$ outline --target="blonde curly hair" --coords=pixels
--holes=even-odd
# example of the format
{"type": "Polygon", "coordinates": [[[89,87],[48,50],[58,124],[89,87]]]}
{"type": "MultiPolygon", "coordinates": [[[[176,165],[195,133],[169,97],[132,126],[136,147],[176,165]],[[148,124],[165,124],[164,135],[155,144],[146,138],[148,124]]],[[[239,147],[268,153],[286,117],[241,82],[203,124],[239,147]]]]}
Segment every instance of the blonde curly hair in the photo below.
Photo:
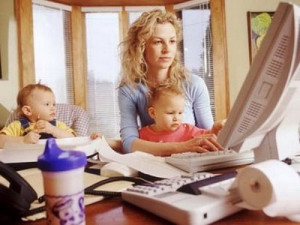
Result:
{"type": "MultiPolygon", "coordinates": [[[[171,23],[174,27],[176,32],[177,42],[178,44],[182,39],[182,28],[181,21],[173,13],[157,9],[148,12],[144,12],[131,26],[128,31],[127,35],[124,40],[120,43],[121,51],[121,64],[122,68],[121,75],[121,81],[120,86],[129,85],[135,88],[137,83],[142,83],[149,87],[146,75],[148,68],[144,55],[146,42],[149,40],[153,33],[156,25],[157,24],[171,23]]],[[[177,51],[176,55],[169,69],[168,76],[168,82],[179,86],[182,80],[186,80],[188,74],[181,62],[180,56],[180,52],[177,51]]]]}

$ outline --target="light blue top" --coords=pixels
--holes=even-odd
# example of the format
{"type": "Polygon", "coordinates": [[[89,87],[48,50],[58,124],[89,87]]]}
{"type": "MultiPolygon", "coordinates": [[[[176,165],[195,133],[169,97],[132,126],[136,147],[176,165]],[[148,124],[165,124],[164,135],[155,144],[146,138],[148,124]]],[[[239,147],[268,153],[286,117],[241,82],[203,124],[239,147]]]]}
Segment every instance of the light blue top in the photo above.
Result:
{"type": "MultiPolygon", "coordinates": [[[[155,121],[148,115],[147,108],[148,103],[146,95],[147,97],[148,88],[139,82],[136,89],[126,85],[119,88],[119,106],[121,117],[120,131],[124,149],[126,153],[131,152],[131,147],[133,140],[139,137],[138,131],[139,125],[143,127],[151,124],[155,121]],[[138,117],[140,121],[138,124],[138,117]]],[[[186,102],[184,112],[183,122],[191,124],[204,129],[210,129],[213,124],[213,118],[210,105],[209,93],[206,85],[204,81],[201,77],[192,74],[189,81],[183,82],[182,86],[186,96],[186,102]]]]}

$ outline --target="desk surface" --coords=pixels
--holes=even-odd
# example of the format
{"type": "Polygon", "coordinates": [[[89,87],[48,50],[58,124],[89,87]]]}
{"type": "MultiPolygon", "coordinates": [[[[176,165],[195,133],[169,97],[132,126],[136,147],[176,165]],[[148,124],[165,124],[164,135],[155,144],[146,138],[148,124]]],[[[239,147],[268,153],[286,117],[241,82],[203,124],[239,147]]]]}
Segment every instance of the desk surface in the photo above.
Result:
{"type": "MultiPolygon", "coordinates": [[[[112,225],[125,224],[141,224],[146,225],[150,224],[161,225],[169,225],[173,224],[165,220],[150,213],[125,202],[122,202],[121,198],[117,197],[118,198],[113,198],[104,200],[93,204],[86,207],[86,225],[94,225],[103,224],[107,225],[114,224],[112,225]]],[[[243,210],[229,217],[223,219],[213,224],[216,225],[224,225],[233,224],[252,225],[256,224],[271,225],[298,224],[290,221],[285,218],[272,218],[268,217],[261,211],[255,211],[243,210]]],[[[46,225],[46,220],[45,219],[32,222],[21,222],[16,225],[46,225]]]]}

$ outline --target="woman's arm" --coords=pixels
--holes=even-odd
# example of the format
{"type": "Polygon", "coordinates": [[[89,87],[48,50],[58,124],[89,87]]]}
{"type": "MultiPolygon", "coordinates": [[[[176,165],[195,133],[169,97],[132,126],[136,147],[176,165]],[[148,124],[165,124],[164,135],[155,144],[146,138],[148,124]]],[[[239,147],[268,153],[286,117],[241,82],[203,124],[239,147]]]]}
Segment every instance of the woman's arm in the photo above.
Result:
{"type": "Polygon", "coordinates": [[[192,100],[193,98],[193,107],[195,119],[196,123],[195,124],[197,127],[211,130],[209,131],[217,136],[222,128],[224,127],[226,120],[213,121],[213,118],[211,110],[209,94],[207,87],[203,79],[199,77],[192,75],[191,78],[191,82],[190,87],[186,88],[190,94],[192,100]]]}
{"type": "Polygon", "coordinates": [[[225,126],[226,120],[225,118],[224,120],[220,120],[216,121],[210,131],[212,133],[216,135],[217,137],[218,135],[221,130],[225,126]]]}
{"type": "Polygon", "coordinates": [[[211,129],[213,125],[214,122],[211,109],[209,93],[206,85],[203,79],[197,76],[193,75],[191,75],[190,80],[190,82],[184,83],[184,88],[186,92],[187,97],[186,99],[192,106],[192,112],[188,113],[192,113],[195,118],[195,126],[196,126],[203,129],[211,129]]]}
{"type": "MultiPolygon", "coordinates": [[[[124,152],[127,153],[131,152],[132,148],[131,148],[133,140],[137,139],[139,137],[138,130],[138,124],[137,120],[138,114],[138,109],[139,105],[146,105],[146,98],[144,97],[144,93],[138,91],[138,90],[131,88],[127,86],[123,86],[119,88],[118,98],[120,113],[120,130],[123,147],[124,152]]],[[[143,112],[147,114],[147,111],[143,112]]],[[[146,106],[145,109],[146,111],[146,106]]]]}

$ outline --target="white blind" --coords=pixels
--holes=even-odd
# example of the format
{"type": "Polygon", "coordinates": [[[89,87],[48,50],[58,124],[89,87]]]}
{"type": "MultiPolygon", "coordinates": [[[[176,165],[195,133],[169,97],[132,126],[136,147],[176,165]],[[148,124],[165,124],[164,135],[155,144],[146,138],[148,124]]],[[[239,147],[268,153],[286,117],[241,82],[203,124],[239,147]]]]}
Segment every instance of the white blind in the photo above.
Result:
{"type": "Polygon", "coordinates": [[[210,16],[210,6],[209,2],[202,2],[202,3],[194,1],[192,7],[186,3],[183,8],[178,11],[178,15],[181,17],[183,25],[183,44],[182,48],[183,58],[184,64],[192,74],[195,74],[203,78],[208,88],[210,96],[211,106],[212,111],[215,118],[214,88],[213,64],[212,43],[211,29],[210,16]]]}
{"type": "Polygon", "coordinates": [[[60,103],[73,103],[72,61],[71,50],[71,37],[70,14],[67,10],[33,4],[33,20],[34,42],[35,77],[37,82],[40,82],[50,87],[53,91],[56,97],[56,101],[60,103]]]}
{"type": "Polygon", "coordinates": [[[118,49],[118,44],[120,43],[119,22],[119,12],[106,12],[86,13],[86,35],[87,57],[87,81],[88,111],[90,118],[90,132],[100,132],[107,137],[119,137],[120,127],[120,117],[118,105],[118,98],[117,93],[118,79],[120,72],[120,63],[118,49]]]}

